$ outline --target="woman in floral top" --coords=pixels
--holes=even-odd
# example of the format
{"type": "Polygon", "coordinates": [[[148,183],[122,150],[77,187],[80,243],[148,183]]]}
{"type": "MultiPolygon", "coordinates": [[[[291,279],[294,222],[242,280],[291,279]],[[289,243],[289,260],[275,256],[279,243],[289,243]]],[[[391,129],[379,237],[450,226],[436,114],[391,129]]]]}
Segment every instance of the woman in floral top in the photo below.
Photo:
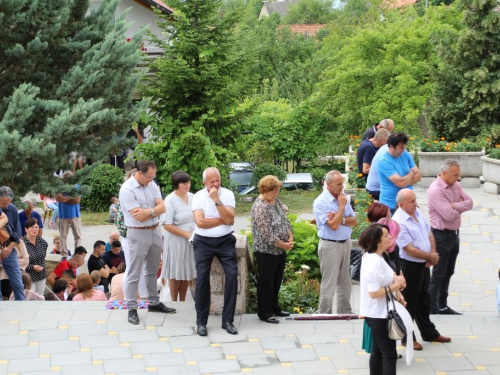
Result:
{"type": "Polygon", "coordinates": [[[293,248],[293,236],[290,222],[286,215],[281,202],[277,197],[282,183],[276,177],[268,175],[261,179],[258,186],[260,194],[254,203],[251,214],[252,224],[253,246],[254,252],[257,259],[259,276],[257,285],[258,315],[260,319],[268,323],[279,323],[275,316],[289,317],[290,312],[282,311],[278,302],[278,294],[282,282],[286,260],[286,252],[293,248]]]}

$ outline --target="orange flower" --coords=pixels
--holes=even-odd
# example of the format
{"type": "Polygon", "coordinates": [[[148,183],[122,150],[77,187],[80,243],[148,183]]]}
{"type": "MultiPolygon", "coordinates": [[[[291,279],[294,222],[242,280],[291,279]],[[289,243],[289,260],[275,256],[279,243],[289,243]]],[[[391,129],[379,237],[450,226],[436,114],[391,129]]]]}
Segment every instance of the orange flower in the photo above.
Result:
{"type": "Polygon", "coordinates": [[[465,142],[467,140],[464,138],[460,141],[465,142]]]}
{"type": "Polygon", "coordinates": [[[363,173],[362,175],[361,173],[356,176],[359,178],[363,177],[363,173]]]}
{"type": "Polygon", "coordinates": [[[487,141],[490,141],[490,138],[486,138],[487,141]]]}
{"type": "Polygon", "coordinates": [[[350,135],[349,138],[354,138],[354,136],[352,135],[350,135]]]}
{"type": "Polygon", "coordinates": [[[499,148],[500,148],[500,144],[499,144],[494,147],[499,148]]]}
{"type": "Polygon", "coordinates": [[[359,203],[359,200],[355,200],[354,203],[357,203],[355,204],[359,203]]]}
{"type": "Polygon", "coordinates": [[[357,139],[360,137],[357,135],[355,135],[354,138],[357,139]]]}
{"type": "Polygon", "coordinates": [[[359,147],[361,145],[358,143],[357,142],[356,147],[359,147]]]}
{"type": "Polygon", "coordinates": [[[451,150],[450,149],[450,147],[445,147],[444,149],[447,151],[451,150]]]}
{"type": "Polygon", "coordinates": [[[434,143],[438,143],[438,141],[434,141],[434,143]]]}
{"type": "Polygon", "coordinates": [[[445,137],[440,137],[442,138],[440,139],[444,141],[445,139],[445,137]]]}

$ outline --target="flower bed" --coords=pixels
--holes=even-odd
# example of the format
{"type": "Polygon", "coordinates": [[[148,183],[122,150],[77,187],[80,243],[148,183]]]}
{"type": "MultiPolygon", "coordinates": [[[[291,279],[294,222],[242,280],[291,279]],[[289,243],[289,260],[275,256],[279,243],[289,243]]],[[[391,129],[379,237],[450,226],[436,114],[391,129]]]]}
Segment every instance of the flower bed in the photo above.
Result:
{"type": "Polygon", "coordinates": [[[446,159],[454,159],[459,162],[461,169],[461,176],[477,178],[482,175],[482,166],[481,157],[485,155],[484,147],[486,142],[480,140],[470,141],[466,139],[456,142],[448,142],[444,137],[437,139],[423,139],[419,144],[419,150],[418,154],[419,160],[419,167],[422,177],[436,177],[441,171],[441,167],[446,159]]]}

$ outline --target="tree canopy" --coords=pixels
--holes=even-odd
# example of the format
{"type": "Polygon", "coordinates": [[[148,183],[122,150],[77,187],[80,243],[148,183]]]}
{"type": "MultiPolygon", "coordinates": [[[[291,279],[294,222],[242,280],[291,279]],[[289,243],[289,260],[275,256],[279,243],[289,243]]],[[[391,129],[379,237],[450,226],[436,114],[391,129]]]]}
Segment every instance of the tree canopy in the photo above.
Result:
{"type": "Polygon", "coordinates": [[[141,59],[140,45],[142,37],[138,34],[128,42],[124,34],[128,26],[122,17],[115,20],[115,11],[119,0],[105,0],[100,8],[88,15],[89,0],[30,1],[26,0],[5,0],[0,2],[0,17],[1,21],[0,46],[3,52],[0,57],[0,136],[2,143],[0,150],[0,185],[9,185],[20,197],[30,190],[43,193],[53,193],[63,182],[50,176],[60,167],[67,169],[70,152],[76,152],[94,161],[101,161],[110,148],[122,142],[115,137],[124,134],[144,109],[146,103],[132,103],[132,95],[141,77],[135,73],[136,65],[141,59]]]}

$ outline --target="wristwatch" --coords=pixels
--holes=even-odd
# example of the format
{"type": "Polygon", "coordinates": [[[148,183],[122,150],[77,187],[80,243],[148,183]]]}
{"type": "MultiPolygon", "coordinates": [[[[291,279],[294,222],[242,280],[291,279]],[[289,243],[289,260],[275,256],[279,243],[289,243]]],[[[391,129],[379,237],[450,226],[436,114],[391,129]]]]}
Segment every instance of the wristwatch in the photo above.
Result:
{"type": "Polygon", "coordinates": [[[346,222],[345,216],[342,220],[341,224],[344,225],[345,225],[345,220],[346,222]]]}
{"type": "Polygon", "coordinates": [[[151,217],[155,217],[156,216],[154,210],[155,209],[151,209],[151,217]]]}
{"type": "Polygon", "coordinates": [[[217,206],[222,206],[223,205],[222,201],[219,200],[219,201],[214,204],[217,206]]]}

